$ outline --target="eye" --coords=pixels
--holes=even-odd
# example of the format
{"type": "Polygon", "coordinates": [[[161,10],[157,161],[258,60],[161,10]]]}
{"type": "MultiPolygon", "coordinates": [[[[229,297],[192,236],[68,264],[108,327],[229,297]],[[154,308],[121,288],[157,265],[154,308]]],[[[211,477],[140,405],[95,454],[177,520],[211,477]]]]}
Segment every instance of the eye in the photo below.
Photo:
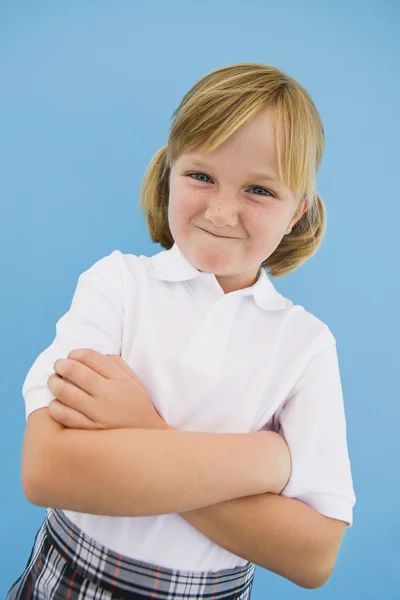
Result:
{"type": "MultiPolygon", "coordinates": [[[[257,186],[254,187],[249,189],[263,190],[262,191],[266,192],[269,196],[276,197],[275,194],[274,194],[268,190],[265,189],[257,186]]],[[[258,195],[265,195],[263,194],[255,194],[258,195]]]]}
{"type": "MultiPolygon", "coordinates": [[[[202,173],[194,172],[196,173],[189,173],[188,176],[193,177],[191,176],[196,176],[196,175],[204,177],[210,180],[210,178],[206,175],[202,173]]],[[[197,181],[202,181],[198,179],[197,179],[197,181]]]]}
{"type": "MultiPolygon", "coordinates": [[[[277,196],[271,192],[271,191],[264,188],[257,186],[253,187],[249,189],[257,190],[261,190],[266,193],[264,194],[254,194],[257,195],[265,195],[275,197],[277,196]]],[[[211,180],[206,174],[197,172],[194,172],[186,174],[190,177],[197,176],[204,177],[210,181],[212,181],[211,180]]],[[[204,181],[204,178],[203,180],[199,179],[195,179],[198,181],[204,181]]]]}

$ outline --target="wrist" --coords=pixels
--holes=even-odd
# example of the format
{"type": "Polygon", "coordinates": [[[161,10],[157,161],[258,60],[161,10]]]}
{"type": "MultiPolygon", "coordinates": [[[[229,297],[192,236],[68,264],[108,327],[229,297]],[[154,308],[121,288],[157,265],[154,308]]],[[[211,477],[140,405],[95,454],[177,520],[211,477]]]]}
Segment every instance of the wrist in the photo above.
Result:
{"type": "Polygon", "coordinates": [[[275,456],[276,460],[276,474],[277,478],[276,482],[276,486],[272,493],[280,495],[287,485],[291,477],[292,465],[291,455],[289,447],[284,438],[279,434],[275,434],[276,452],[275,456]]]}

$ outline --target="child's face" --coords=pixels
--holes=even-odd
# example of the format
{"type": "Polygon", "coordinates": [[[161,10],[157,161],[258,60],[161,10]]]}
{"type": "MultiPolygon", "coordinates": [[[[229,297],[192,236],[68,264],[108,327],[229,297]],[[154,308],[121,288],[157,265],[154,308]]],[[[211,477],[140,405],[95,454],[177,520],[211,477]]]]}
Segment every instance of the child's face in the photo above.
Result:
{"type": "Polygon", "coordinates": [[[205,155],[201,153],[203,145],[194,151],[183,153],[171,167],[168,217],[170,230],[175,241],[186,258],[199,270],[213,273],[225,293],[250,286],[255,282],[260,264],[274,252],[283,237],[307,209],[307,203],[276,181],[264,179],[262,174],[271,174],[275,180],[276,168],[274,158],[273,108],[269,108],[256,117],[224,144],[211,154],[205,155]],[[203,229],[219,235],[224,237],[215,237],[203,229]],[[202,161],[202,165],[195,164],[196,160],[202,161]],[[189,175],[198,172],[202,175],[189,175]]]}

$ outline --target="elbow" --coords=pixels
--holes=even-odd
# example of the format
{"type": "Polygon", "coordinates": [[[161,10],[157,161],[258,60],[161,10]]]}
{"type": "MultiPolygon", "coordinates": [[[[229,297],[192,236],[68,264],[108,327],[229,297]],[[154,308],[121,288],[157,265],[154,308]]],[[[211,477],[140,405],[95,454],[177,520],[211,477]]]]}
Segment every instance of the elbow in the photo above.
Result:
{"type": "Polygon", "coordinates": [[[316,579],[315,577],[312,579],[307,579],[307,581],[302,583],[296,582],[298,583],[296,584],[305,589],[317,589],[321,587],[326,583],[329,578],[329,575],[328,577],[320,578],[316,579]]]}
{"type": "Polygon", "coordinates": [[[22,489],[25,497],[31,504],[39,506],[43,506],[40,496],[39,491],[39,487],[36,481],[34,481],[32,477],[28,477],[25,473],[22,473],[21,481],[22,485],[22,489]]]}
{"type": "Polygon", "coordinates": [[[40,469],[33,461],[31,462],[24,460],[21,471],[21,484],[24,495],[31,504],[38,506],[49,506],[48,501],[49,491],[52,487],[53,483],[53,477],[48,473],[46,461],[42,460],[40,469]]]}
{"type": "Polygon", "coordinates": [[[271,565],[259,565],[267,570],[272,571],[290,581],[301,588],[308,589],[317,589],[323,586],[329,579],[333,571],[333,566],[329,568],[316,568],[317,561],[313,560],[309,560],[307,565],[300,566],[298,559],[289,570],[286,565],[286,569],[271,569],[271,565]]]}
{"type": "Polygon", "coordinates": [[[329,579],[332,573],[333,569],[332,570],[328,572],[324,572],[322,576],[320,574],[317,579],[315,576],[314,579],[312,583],[312,585],[307,586],[307,589],[317,589],[323,586],[329,579]]]}
{"type": "Polygon", "coordinates": [[[21,484],[23,493],[25,497],[30,503],[35,504],[33,500],[33,493],[35,486],[33,483],[31,473],[28,467],[26,459],[23,454],[21,469],[21,484]]]}
{"type": "Polygon", "coordinates": [[[334,565],[327,568],[325,567],[318,570],[314,569],[310,572],[306,573],[303,577],[294,579],[292,581],[299,586],[306,589],[317,589],[322,587],[329,579],[333,571],[334,565]]]}
{"type": "MultiPolygon", "coordinates": [[[[302,587],[308,589],[317,589],[323,586],[330,578],[334,570],[340,545],[343,535],[345,526],[344,522],[325,517],[325,521],[329,527],[327,535],[318,538],[311,551],[304,553],[304,561],[300,577],[297,570],[297,580],[292,579],[293,582],[302,587]]],[[[299,567],[299,563],[297,563],[297,568],[299,567]]]]}
{"type": "Polygon", "coordinates": [[[292,583],[293,583],[302,588],[307,589],[317,589],[321,587],[326,583],[330,576],[330,575],[322,577],[318,575],[318,577],[314,574],[299,578],[298,577],[291,579],[292,583]]]}

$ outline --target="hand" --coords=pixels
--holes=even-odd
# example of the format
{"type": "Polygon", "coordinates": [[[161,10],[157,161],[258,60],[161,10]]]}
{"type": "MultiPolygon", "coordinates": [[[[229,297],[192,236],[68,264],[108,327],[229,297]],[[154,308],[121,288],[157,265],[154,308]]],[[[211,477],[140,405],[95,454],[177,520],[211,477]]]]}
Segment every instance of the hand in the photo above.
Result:
{"type": "Polygon", "coordinates": [[[67,359],[58,359],[53,365],[55,372],[48,378],[48,387],[55,397],[48,407],[51,417],[68,428],[95,429],[132,428],[171,429],[157,412],[141,380],[119,355],[104,355],[92,349],[77,349],[70,352],[67,359]]]}

